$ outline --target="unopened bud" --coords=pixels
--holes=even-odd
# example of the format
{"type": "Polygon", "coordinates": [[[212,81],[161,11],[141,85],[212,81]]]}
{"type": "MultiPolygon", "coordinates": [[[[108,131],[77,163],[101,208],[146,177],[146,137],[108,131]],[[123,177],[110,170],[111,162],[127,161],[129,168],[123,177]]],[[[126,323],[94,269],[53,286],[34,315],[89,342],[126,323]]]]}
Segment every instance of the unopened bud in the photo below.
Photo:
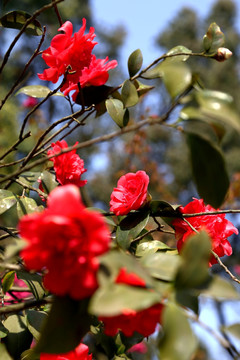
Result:
{"type": "Polygon", "coordinates": [[[228,59],[232,56],[232,52],[229,49],[221,47],[219,48],[218,48],[217,52],[214,57],[217,61],[222,62],[228,59]]]}

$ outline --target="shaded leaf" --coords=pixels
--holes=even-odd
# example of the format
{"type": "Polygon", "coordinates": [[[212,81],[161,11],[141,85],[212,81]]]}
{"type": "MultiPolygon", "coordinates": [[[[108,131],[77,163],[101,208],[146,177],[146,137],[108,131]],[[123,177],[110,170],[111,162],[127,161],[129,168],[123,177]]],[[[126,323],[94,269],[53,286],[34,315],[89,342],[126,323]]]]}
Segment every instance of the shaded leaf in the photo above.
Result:
{"type": "Polygon", "coordinates": [[[198,300],[199,294],[197,294],[188,290],[184,290],[178,289],[176,292],[176,300],[179,304],[192,310],[197,314],[198,314],[199,310],[199,304],[198,300]]]}
{"type": "Polygon", "coordinates": [[[54,179],[56,178],[55,175],[48,171],[43,171],[40,176],[39,179],[40,180],[45,193],[48,194],[55,188],[60,184],[54,179]]]}
{"type": "Polygon", "coordinates": [[[10,191],[2,189],[0,189],[0,214],[4,213],[7,210],[13,206],[17,201],[17,199],[14,194],[10,191]]]}
{"type": "Polygon", "coordinates": [[[129,107],[135,106],[138,102],[139,98],[138,99],[138,94],[136,88],[133,83],[129,80],[126,80],[123,84],[121,92],[122,100],[124,104],[124,106],[128,108],[129,107]]]}
{"type": "Polygon", "coordinates": [[[136,87],[137,91],[139,97],[144,95],[150,91],[150,90],[154,89],[154,86],[152,86],[144,84],[137,80],[133,80],[135,81],[133,82],[135,87],[136,87]]]}
{"type": "Polygon", "coordinates": [[[121,128],[127,125],[129,120],[129,114],[128,109],[124,109],[124,105],[123,105],[122,101],[121,101],[117,99],[107,99],[106,101],[106,105],[107,111],[108,113],[118,126],[121,128]]]}
{"type": "Polygon", "coordinates": [[[17,201],[17,212],[19,219],[23,216],[38,211],[38,206],[36,202],[33,198],[24,197],[20,197],[17,201]]]}
{"type": "Polygon", "coordinates": [[[44,321],[46,321],[48,316],[46,312],[37,310],[26,310],[26,324],[29,330],[35,339],[38,340],[40,336],[40,332],[44,323],[44,321]]]}
{"type": "Polygon", "coordinates": [[[42,278],[39,274],[35,273],[31,273],[22,271],[17,271],[16,274],[17,274],[17,278],[23,280],[29,288],[36,299],[38,300],[43,298],[45,294],[45,291],[42,284],[42,278]]]}
{"type": "Polygon", "coordinates": [[[2,289],[4,294],[10,290],[14,282],[15,276],[15,271],[10,271],[6,273],[2,280],[2,289]]]}
{"type": "Polygon", "coordinates": [[[128,59],[128,69],[130,77],[134,76],[141,68],[142,67],[143,59],[142,53],[140,49],[138,49],[131,53],[128,59]]]}
{"type": "MultiPolygon", "coordinates": [[[[2,323],[1,321],[0,324],[0,339],[6,337],[9,331],[7,328],[6,329],[2,323]]],[[[0,349],[0,354],[2,354],[1,350],[1,346],[0,349]]]]}
{"type": "Polygon", "coordinates": [[[132,240],[136,238],[145,227],[147,225],[149,218],[149,212],[147,211],[141,211],[139,212],[131,213],[126,216],[120,223],[117,228],[116,237],[117,242],[123,250],[124,249],[128,249],[132,240]]]}
{"type": "Polygon", "coordinates": [[[222,154],[220,150],[216,145],[211,143],[196,135],[188,134],[187,137],[187,142],[190,152],[190,157],[192,169],[193,176],[199,195],[203,198],[205,202],[217,209],[223,202],[227,193],[229,186],[229,180],[225,165],[225,162],[222,154]]]}
{"type": "MultiPolygon", "coordinates": [[[[45,98],[51,91],[48,87],[41,85],[31,85],[20,88],[17,92],[16,95],[21,94],[21,93],[35,98],[45,98]]],[[[52,95],[53,96],[64,96],[62,93],[58,92],[52,95]]]]}
{"type": "Polygon", "coordinates": [[[209,27],[206,34],[204,35],[203,40],[203,45],[206,52],[212,54],[216,53],[218,48],[223,46],[225,41],[224,36],[219,26],[214,22],[209,26],[209,27]]]}
{"type": "Polygon", "coordinates": [[[10,355],[15,359],[19,359],[22,352],[25,350],[29,349],[30,346],[32,341],[32,336],[28,329],[27,329],[25,317],[21,315],[10,315],[3,323],[4,327],[9,331],[8,335],[2,340],[6,347],[10,355]]]}
{"type": "MultiPolygon", "coordinates": [[[[21,29],[25,23],[32,15],[29,14],[23,11],[18,10],[17,12],[16,10],[7,13],[3,16],[0,19],[0,26],[2,26],[8,28],[21,29]]],[[[32,35],[39,36],[43,34],[42,26],[41,26],[40,22],[35,19],[28,24],[28,25],[25,30],[26,34],[32,35]]]]}
{"type": "Polygon", "coordinates": [[[207,289],[201,292],[201,295],[213,298],[218,300],[218,301],[227,299],[238,300],[240,299],[240,296],[238,292],[231,282],[227,281],[221,277],[217,275],[215,275],[212,279],[207,289]]]}
{"type": "Polygon", "coordinates": [[[74,349],[89,330],[91,319],[87,312],[88,304],[88,298],[80,301],[76,301],[67,297],[55,297],[48,318],[44,325],[39,341],[33,350],[32,354],[49,353],[56,353],[56,354],[69,352],[74,349]]]}
{"type": "Polygon", "coordinates": [[[100,86],[87,86],[82,89],[81,90],[78,94],[76,98],[75,103],[80,104],[78,105],[90,106],[93,104],[99,104],[105,100],[112,91],[113,89],[114,88],[106,85],[102,85],[100,86]]]}
{"type": "Polygon", "coordinates": [[[163,330],[164,335],[159,344],[159,347],[161,360],[190,360],[193,354],[197,347],[197,341],[192,331],[187,318],[184,313],[182,309],[177,306],[173,304],[168,304],[165,308],[163,312],[163,320],[162,324],[163,330]]]}

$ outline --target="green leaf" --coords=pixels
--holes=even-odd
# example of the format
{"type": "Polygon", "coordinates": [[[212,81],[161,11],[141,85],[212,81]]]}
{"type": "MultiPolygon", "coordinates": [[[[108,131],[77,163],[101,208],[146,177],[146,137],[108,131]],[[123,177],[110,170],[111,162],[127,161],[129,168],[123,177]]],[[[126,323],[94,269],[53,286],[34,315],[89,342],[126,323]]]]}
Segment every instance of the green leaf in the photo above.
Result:
{"type": "Polygon", "coordinates": [[[120,128],[124,127],[128,124],[129,118],[129,114],[128,109],[124,109],[124,105],[123,105],[122,101],[121,101],[117,99],[107,99],[106,101],[106,105],[107,111],[108,113],[115,122],[120,128]]]}
{"type": "Polygon", "coordinates": [[[43,171],[40,176],[39,180],[40,180],[45,193],[49,194],[52,190],[56,188],[59,184],[55,179],[55,174],[53,174],[48,171],[43,171]]]}
{"type": "Polygon", "coordinates": [[[46,312],[37,310],[26,310],[26,324],[29,330],[33,336],[36,340],[39,340],[40,334],[40,332],[44,323],[47,319],[48,316],[46,312]]]}
{"type": "MultiPolygon", "coordinates": [[[[0,324],[0,339],[6,337],[9,331],[8,332],[8,328],[7,330],[2,323],[1,321],[0,324]]],[[[2,355],[1,349],[0,352],[2,355]]]]}
{"type": "Polygon", "coordinates": [[[117,228],[116,237],[117,242],[120,246],[122,249],[126,250],[130,247],[131,241],[135,239],[145,227],[147,225],[149,218],[149,211],[141,211],[139,212],[131,213],[126,216],[120,223],[117,228]]]}
{"type": "Polygon", "coordinates": [[[168,304],[165,308],[163,312],[163,320],[162,324],[163,330],[164,335],[159,344],[159,347],[161,360],[190,360],[193,354],[197,347],[197,341],[192,331],[187,318],[184,313],[182,309],[177,306],[173,304],[168,304]]]}
{"type": "Polygon", "coordinates": [[[199,310],[198,295],[199,295],[195,290],[194,292],[189,290],[190,289],[184,290],[179,289],[179,290],[176,291],[176,300],[181,306],[189,308],[197,314],[198,314],[199,310]]]}
{"type": "Polygon", "coordinates": [[[8,335],[2,340],[6,346],[7,350],[11,356],[15,359],[19,359],[22,352],[25,350],[29,349],[30,346],[32,341],[32,336],[27,327],[25,317],[21,315],[10,315],[3,323],[4,327],[9,331],[8,335]]]}
{"type": "Polygon", "coordinates": [[[75,348],[80,342],[84,335],[89,331],[91,319],[87,311],[88,305],[88,299],[77,301],[67,297],[55,297],[47,320],[44,324],[39,341],[33,350],[33,354],[48,353],[56,353],[56,354],[69,352],[75,348]]]}
{"type": "Polygon", "coordinates": [[[2,343],[0,343],[0,348],[1,360],[13,360],[13,359],[9,354],[6,349],[5,345],[2,343]]]}
{"type": "MultiPolygon", "coordinates": [[[[41,85],[28,85],[30,86],[26,86],[19,89],[15,95],[22,94],[20,93],[36,98],[45,98],[51,91],[48,87],[41,85]]],[[[53,96],[64,96],[62,93],[58,92],[52,95],[53,96]]]]}
{"type": "Polygon", "coordinates": [[[142,288],[134,287],[121,284],[115,284],[111,283],[106,286],[101,287],[95,292],[90,301],[89,312],[97,316],[113,316],[121,314],[125,310],[130,308],[131,309],[138,311],[148,308],[154,304],[159,303],[160,299],[159,293],[142,288]]]}
{"type": "Polygon", "coordinates": [[[2,289],[4,294],[10,290],[14,282],[15,276],[15,271],[11,271],[7,272],[3,278],[2,283],[2,289]]]}
{"type": "Polygon", "coordinates": [[[187,142],[190,152],[190,157],[192,169],[193,177],[199,194],[204,200],[208,204],[212,206],[217,209],[223,202],[227,193],[229,186],[229,180],[225,165],[225,162],[222,154],[220,150],[216,145],[211,143],[196,135],[188,134],[187,137],[187,142]]]}
{"type": "Polygon", "coordinates": [[[226,334],[231,335],[235,337],[239,340],[240,340],[240,323],[238,323],[228,326],[223,326],[222,329],[226,334]]]}
{"type": "Polygon", "coordinates": [[[163,79],[166,89],[171,97],[173,99],[178,96],[180,95],[191,85],[192,81],[192,74],[190,69],[186,64],[182,63],[170,62],[171,63],[163,61],[162,65],[163,79]]]}
{"type": "Polygon", "coordinates": [[[133,82],[135,87],[136,87],[137,91],[139,97],[144,95],[150,91],[150,90],[154,89],[154,86],[152,86],[144,84],[137,80],[133,80],[135,81],[133,82]]]}
{"type": "Polygon", "coordinates": [[[210,54],[214,54],[217,52],[218,48],[223,46],[225,41],[224,36],[219,26],[214,22],[209,26],[207,33],[204,35],[203,40],[203,45],[206,52],[210,54]]]}
{"type": "MultiPolygon", "coordinates": [[[[19,11],[12,11],[7,13],[3,16],[0,19],[0,26],[2,26],[8,28],[21,29],[25,23],[32,15],[29,14],[23,11],[17,10],[19,11]]],[[[34,18],[27,26],[25,30],[26,33],[30,35],[41,36],[43,33],[42,27],[40,23],[35,19],[34,18]]]]}
{"type": "Polygon", "coordinates": [[[17,204],[17,212],[19,219],[23,216],[27,214],[30,214],[34,212],[38,211],[38,206],[35,200],[31,198],[26,197],[22,197],[18,199],[17,204]]]}
{"type": "Polygon", "coordinates": [[[168,51],[166,55],[170,55],[177,54],[174,56],[167,58],[168,62],[171,61],[171,62],[182,61],[186,61],[189,57],[189,55],[177,55],[178,54],[183,53],[187,54],[191,54],[192,52],[193,51],[189,49],[184,46],[181,45],[173,47],[171,50],[168,51]]]}
{"type": "Polygon", "coordinates": [[[180,290],[191,288],[197,288],[201,287],[205,285],[210,282],[209,267],[209,260],[211,252],[211,242],[208,235],[204,230],[198,234],[191,236],[186,242],[183,247],[180,254],[182,261],[176,274],[175,283],[175,287],[180,290]]]}
{"type": "Polygon", "coordinates": [[[130,77],[132,77],[141,69],[143,61],[143,58],[142,53],[140,49],[138,49],[131,53],[131,54],[128,59],[128,69],[130,77]]]}
{"type": "Polygon", "coordinates": [[[99,104],[105,100],[112,93],[113,87],[111,87],[106,85],[103,85],[99,86],[87,86],[82,89],[81,90],[78,94],[75,101],[77,104],[86,106],[90,106],[93,104],[99,104]]]}
{"type": "Polygon", "coordinates": [[[123,84],[121,92],[122,100],[124,104],[124,106],[128,108],[129,107],[135,106],[138,102],[139,99],[138,94],[136,88],[133,83],[129,80],[126,80],[123,84]]]}
{"type": "Polygon", "coordinates": [[[15,195],[10,191],[2,189],[0,189],[0,214],[4,213],[7,210],[13,206],[17,201],[17,199],[15,195]]]}
{"type": "Polygon", "coordinates": [[[157,217],[161,217],[169,226],[173,227],[172,224],[172,222],[175,218],[180,217],[181,217],[181,214],[178,208],[179,208],[180,205],[172,205],[164,201],[159,201],[153,200],[155,201],[151,201],[150,206],[151,215],[157,217]]]}
{"type": "Polygon", "coordinates": [[[158,252],[153,254],[148,254],[144,256],[140,259],[140,263],[145,267],[146,267],[151,275],[156,278],[161,280],[168,281],[172,281],[175,277],[177,270],[179,266],[180,260],[178,255],[162,252],[158,252]]]}
{"type": "Polygon", "coordinates": [[[45,291],[42,285],[42,278],[39,274],[35,273],[30,273],[22,271],[17,271],[16,274],[17,274],[17,278],[23,280],[29,288],[36,299],[38,300],[42,299],[45,295],[45,291]]]}
{"type": "Polygon", "coordinates": [[[201,292],[201,295],[213,298],[219,301],[228,299],[235,300],[239,300],[240,296],[239,293],[231,282],[225,280],[221,277],[217,275],[214,275],[207,289],[201,292]]]}
{"type": "Polygon", "coordinates": [[[145,241],[146,240],[142,241],[138,244],[135,255],[141,257],[146,255],[155,253],[160,250],[165,250],[163,251],[169,250],[173,250],[164,243],[158,240],[153,240],[145,241]]]}

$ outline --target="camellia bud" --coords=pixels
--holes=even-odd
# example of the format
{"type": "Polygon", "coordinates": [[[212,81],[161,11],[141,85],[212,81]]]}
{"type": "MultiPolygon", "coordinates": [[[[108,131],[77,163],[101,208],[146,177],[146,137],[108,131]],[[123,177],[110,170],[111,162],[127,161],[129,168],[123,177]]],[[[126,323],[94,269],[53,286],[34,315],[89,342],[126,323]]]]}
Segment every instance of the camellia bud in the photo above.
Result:
{"type": "Polygon", "coordinates": [[[217,61],[222,62],[228,59],[232,56],[232,52],[229,49],[221,47],[219,48],[218,48],[217,52],[214,57],[217,61]]]}

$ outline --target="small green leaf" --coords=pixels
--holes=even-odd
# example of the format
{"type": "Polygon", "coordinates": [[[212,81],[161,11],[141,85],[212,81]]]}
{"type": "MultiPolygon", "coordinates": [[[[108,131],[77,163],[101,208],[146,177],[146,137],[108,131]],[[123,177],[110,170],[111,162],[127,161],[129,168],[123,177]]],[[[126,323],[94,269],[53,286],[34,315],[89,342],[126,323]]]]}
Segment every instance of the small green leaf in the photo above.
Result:
{"type": "Polygon", "coordinates": [[[10,290],[14,282],[15,276],[15,271],[11,271],[7,272],[3,278],[2,283],[2,289],[4,294],[10,290]]]}
{"type": "Polygon", "coordinates": [[[17,212],[19,219],[23,216],[27,214],[30,214],[34,212],[38,211],[38,206],[35,200],[31,198],[25,197],[20,197],[17,202],[17,212]]]}
{"type": "Polygon", "coordinates": [[[144,95],[150,91],[150,90],[154,89],[154,86],[152,86],[144,84],[137,80],[134,80],[134,86],[136,87],[137,91],[139,97],[144,95]]]}
{"type": "Polygon", "coordinates": [[[44,324],[39,341],[33,350],[33,354],[48,353],[53,354],[65,353],[74,349],[78,345],[85,334],[89,331],[91,319],[87,311],[88,305],[88,299],[77,301],[67,297],[56,297],[53,303],[47,320],[44,324]]]}
{"type": "MultiPolygon", "coordinates": [[[[30,86],[26,86],[19,89],[15,95],[22,94],[20,93],[36,98],[45,98],[51,91],[48,87],[41,85],[28,85],[30,86]]],[[[52,95],[54,96],[64,96],[62,93],[58,92],[54,94],[52,95]]]]}
{"type": "Polygon", "coordinates": [[[22,271],[17,271],[17,278],[23,280],[27,285],[36,299],[38,300],[42,299],[45,295],[45,291],[42,285],[42,278],[39,274],[35,273],[30,273],[22,271]]]}
{"type": "Polygon", "coordinates": [[[148,308],[154,304],[159,303],[160,299],[159,294],[149,290],[141,288],[119,284],[113,284],[113,283],[100,288],[95,292],[90,301],[89,312],[97,316],[113,316],[121,314],[125,310],[130,308],[133,310],[139,311],[148,308]]]}
{"type": "Polygon", "coordinates": [[[13,206],[17,201],[17,199],[15,195],[10,191],[2,189],[0,189],[0,214],[4,213],[7,210],[13,206]]]}
{"type": "Polygon", "coordinates": [[[197,347],[197,341],[191,329],[189,322],[182,309],[177,306],[173,304],[169,304],[164,308],[163,315],[163,320],[162,324],[164,337],[160,340],[159,347],[161,360],[190,360],[193,354],[197,347]]]}
{"type": "Polygon", "coordinates": [[[238,339],[239,341],[240,339],[240,323],[238,323],[228,326],[223,326],[222,329],[226,334],[231,335],[238,339]]]}
{"type": "Polygon", "coordinates": [[[129,116],[128,109],[124,109],[124,105],[123,105],[122,101],[121,101],[117,99],[107,99],[106,101],[106,105],[107,111],[108,113],[118,126],[121,128],[127,125],[129,120],[129,116]]]}
{"type": "Polygon", "coordinates": [[[217,52],[218,48],[223,46],[225,41],[224,36],[219,26],[214,22],[209,26],[207,33],[204,35],[203,40],[203,45],[206,52],[210,54],[214,54],[217,52]]]}
{"type": "Polygon", "coordinates": [[[131,53],[131,54],[128,59],[128,69],[130,77],[134,76],[141,68],[142,67],[143,59],[142,53],[140,49],[138,49],[131,53]]]}
{"type": "Polygon", "coordinates": [[[147,225],[149,218],[149,212],[147,211],[140,211],[142,212],[137,212],[128,214],[120,223],[117,228],[116,237],[117,242],[120,246],[124,250],[128,249],[131,243],[131,241],[135,239],[145,227],[147,225]]]}
{"type": "Polygon", "coordinates": [[[189,147],[193,177],[199,194],[204,200],[208,204],[212,206],[217,209],[223,202],[227,193],[229,186],[229,180],[225,165],[225,162],[222,154],[219,148],[215,144],[211,143],[200,137],[196,135],[190,134],[187,137],[187,143],[189,147]]]}
{"type": "MultiPolygon", "coordinates": [[[[0,19],[0,26],[2,26],[8,28],[21,29],[28,19],[31,18],[31,15],[23,11],[17,10],[19,11],[12,11],[7,13],[3,16],[0,19]]],[[[25,30],[26,33],[30,35],[41,36],[43,33],[42,27],[40,23],[35,19],[34,18],[27,26],[25,30]]]]}
{"type": "Polygon", "coordinates": [[[189,49],[184,46],[180,45],[179,46],[175,46],[175,47],[168,51],[166,55],[174,55],[176,56],[172,56],[168,58],[167,59],[167,60],[172,62],[179,61],[186,61],[189,57],[191,55],[176,55],[182,53],[189,54],[193,53],[191,52],[193,51],[189,49]]]}
{"type": "Polygon", "coordinates": [[[123,104],[124,102],[124,106],[128,108],[129,107],[135,106],[138,102],[139,99],[138,94],[136,88],[133,83],[129,80],[126,80],[123,84],[121,93],[123,104]]]}
{"type": "Polygon", "coordinates": [[[40,176],[39,179],[40,180],[45,193],[48,194],[60,184],[55,180],[56,178],[55,174],[53,174],[48,171],[43,171],[40,176]]]}
{"type": "Polygon", "coordinates": [[[156,240],[144,241],[146,240],[142,241],[138,244],[135,255],[140,257],[144,256],[148,254],[153,254],[158,251],[161,250],[165,250],[163,251],[169,250],[173,250],[170,248],[164,243],[158,240],[156,240]]]}
{"type": "Polygon", "coordinates": [[[2,343],[0,343],[0,348],[1,360],[13,360],[13,359],[9,354],[6,349],[5,345],[2,343]]]}

